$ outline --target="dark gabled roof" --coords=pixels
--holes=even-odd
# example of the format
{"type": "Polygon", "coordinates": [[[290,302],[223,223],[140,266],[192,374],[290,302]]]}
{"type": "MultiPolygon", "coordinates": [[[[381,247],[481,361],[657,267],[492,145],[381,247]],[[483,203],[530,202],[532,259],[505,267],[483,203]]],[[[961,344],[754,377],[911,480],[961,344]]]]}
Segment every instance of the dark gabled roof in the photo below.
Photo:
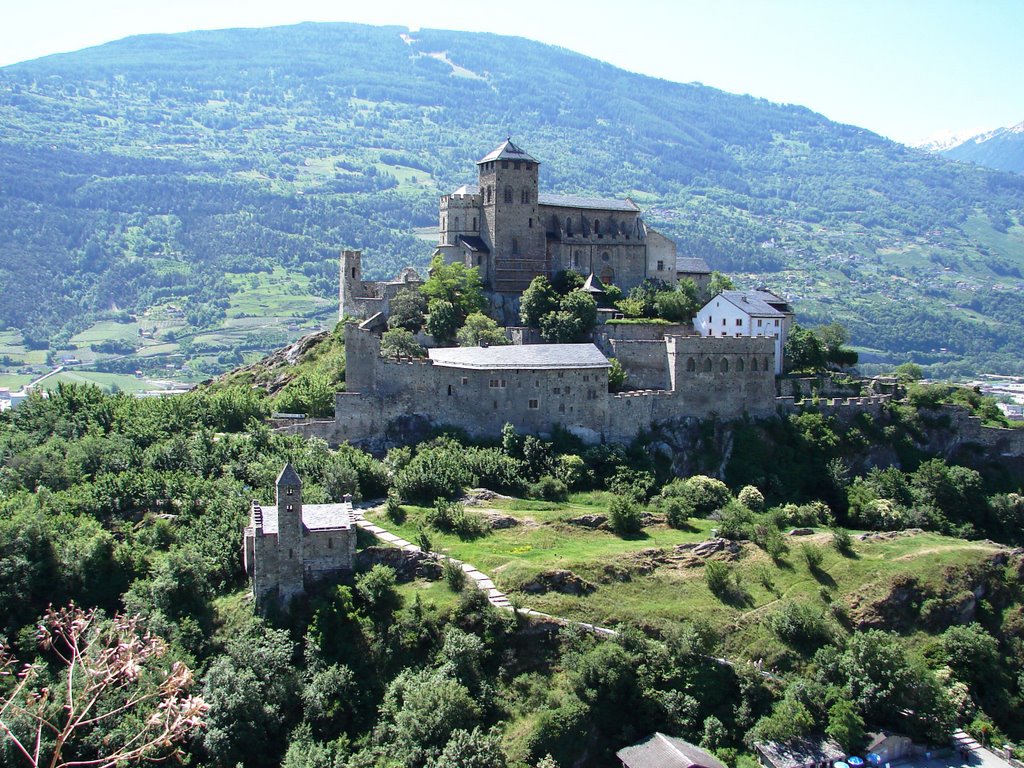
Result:
{"type": "Polygon", "coordinates": [[[526,161],[536,163],[540,163],[519,147],[512,143],[510,139],[507,140],[478,161],[477,165],[487,162],[498,160],[507,160],[526,161]]]}
{"type": "Polygon", "coordinates": [[[681,739],[670,737],[659,732],[636,744],[619,750],[616,755],[626,768],[725,768],[724,764],[708,752],[681,739]]]}
{"type": "Polygon", "coordinates": [[[781,318],[793,312],[785,300],[769,291],[759,290],[744,291],[740,290],[729,290],[723,292],[717,297],[728,301],[745,312],[749,315],[761,317],[776,317],[781,318]]]}
{"type": "Polygon", "coordinates": [[[459,242],[469,248],[469,250],[476,252],[489,253],[489,249],[485,242],[478,236],[459,235],[458,240],[459,242]]]}
{"type": "MultiPolygon", "coordinates": [[[[630,199],[623,200],[543,193],[538,193],[538,204],[543,206],[562,207],[607,211],[640,212],[640,208],[630,199]]],[[[454,195],[476,195],[480,194],[479,186],[475,184],[464,184],[449,194],[454,195]]]]}
{"type": "MultiPolygon", "coordinates": [[[[352,528],[351,513],[352,506],[350,502],[307,505],[302,506],[302,518],[303,524],[307,530],[331,530],[352,528]]],[[[263,534],[279,534],[278,508],[276,504],[260,505],[254,505],[260,509],[263,534]]]]}
{"type": "Polygon", "coordinates": [[[276,486],[289,486],[298,487],[302,485],[301,480],[296,472],[290,463],[286,463],[279,475],[276,481],[276,486]]]}
{"type": "Polygon", "coordinates": [[[847,756],[838,743],[823,735],[813,735],[784,742],[755,742],[754,747],[776,768],[801,768],[806,765],[824,762],[833,762],[843,759],[847,756]]]}
{"type": "Polygon", "coordinates": [[[592,271],[586,279],[581,289],[586,292],[594,294],[604,294],[605,292],[600,281],[595,276],[595,275],[592,271]]]}
{"type": "Polygon", "coordinates": [[[703,258],[695,257],[677,257],[676,262],[676,271],[680,273],[695,274],[710,274],[711,271],[709,266],[703,258]]]}
{"type": "Polygon", "coordinates": [[[591,343],[579,344],[556,344],[510,345],[483,347],[432,348],[428,350],[428,356],[435,366],[487,370],[536,369],[610,368],[610,364],[605,356],[591,343]]]}
{"type": "Polygon", "coordinates": [[[564,207],[608,211],[640,212],[640,208],[631,200],[627,198],[622,200],[542,193],[538,193],[538,204],[556,207],[564,207]]]}

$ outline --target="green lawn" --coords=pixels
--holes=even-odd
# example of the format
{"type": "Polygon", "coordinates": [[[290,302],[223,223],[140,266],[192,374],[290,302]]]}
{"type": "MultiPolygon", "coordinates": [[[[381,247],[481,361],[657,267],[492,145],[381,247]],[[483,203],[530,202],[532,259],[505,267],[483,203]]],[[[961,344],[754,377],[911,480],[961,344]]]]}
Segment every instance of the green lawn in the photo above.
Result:
{"type": "MultiPolygon", "coordinates": [[[[855,596],[866,602],[885,595],[893,575],[908,574],[927,584],[942,584],[946,567],[973,565],[1000,549],[994,544],[961,540],[930,533],[855,543],[853,555],[842,555],[831,546],[831,533],[821,532],[809,537],[786,537],[791,551],[777,564],[753,544],[745,543],[738,559],[731,566],[740,583],[733,598],[724,601],[709,591],[702,564],[685,563],[674,551],[675,546],[709,539],[714,521],[691,519],[691,530],[677,530],[660,523],[646,527],[641,535],[627,538],[566,523],[570,517],[606,511],[608,494],[588,494],[560,504],[517,500],[496,500],[468,509],[494,509],[515,516],[521,523],[466,542],[453,535],[429,531],[433,549],[456,557],[477,567],[525,607],[568,618],[612,626],[629,621],[657,629],[696,617],[710,622],[722,634],[726,653],[782,664],[787,651],[768,629],[767,619],[786,601],[807,601],[827,615],[830,602],[847,603],[855,596]],[[578,596],[557,593],[529,594],[519,589],[537,574],[554,569],[569,570],[597,587],[590,595],[578,596]],[[823,557],[821,568],[812,574],[800,552],[804,545],[821,550],[823,557]]],[[[393,524],[376,509],[366,517],[409,540],[416,541],[424,509],[408,505],[408,519],[400,526],[393,524]]]]}
{"type": "Polygon", "coordinates": [[[98,343],[107,340],[119,339],[134,342],[138,340],[139,324],[135,322],[129,323],[119,323],[112,321],[100,321],[72,337],[71,342],[81,347],[88,348],[90,344],[98,343]]]}

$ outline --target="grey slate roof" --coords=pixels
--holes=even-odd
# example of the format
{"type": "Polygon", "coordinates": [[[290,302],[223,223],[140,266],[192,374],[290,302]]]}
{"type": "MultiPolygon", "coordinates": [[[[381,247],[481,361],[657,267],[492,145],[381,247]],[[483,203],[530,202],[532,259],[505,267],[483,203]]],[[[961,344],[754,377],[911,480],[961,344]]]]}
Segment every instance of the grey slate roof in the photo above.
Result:
{"type": "Polygon", "coordinates": [[[703,258],[695,257],[677,257],[676,262],[676,272],[692,274],[710,274],[711,271],[708,264],[703,258]]]}
{"type": "Polygon", "coordinates": [[[724,764],[708,752],[683,740],[657,732],[643,741],[618,751],[616,755],[626,768],[725,768],[724,764]]]}
{"type": "Polygon", "coordinates": [[[276,481],[276,486],[289,486],[300,487],[302,484],[298,475],[290,463],[286,463],[279,475],[276,481]]]}
{"type": "Polygon", "coordinates": [[[834,762],[843,759],[847,756],[838,743],[824,735],[814,735],[785,742],[756,742],[754,746],[768,761],[775,768],[800,768],[809,764],[823,762],[834,762]]]}
{"type": "MultiPolygon", "coordinates": [[[[303,524],[309,530],[323,530],[346,529],[351,527],[351,503],[335,503],[333,504],[317,504],[303,505],[302,512],[303,524]]],[[[264,534],[275,534],[279,533],[278,512],[276,504],[262,505],[263,530],[264,534]]]]}
{"type": "Polygon", "coordinates": [[[721,293],[718,297],[728,301],[752,316],[780,318],[792,313],[792,311],[785,300],[768,291],[758,290],[743,291],[739,290],[728,290],[721,293]]]}
{"type": "Polygon", "coordinates": [[[609,368],[610,364],[605,356],[591,343],[579,344],[542,344],[475,347],[435,348],[427,350],[429,357],[435,366],[487,370],[609,368]]]}
{"type": "MultiPolygon", "coordinates": [[[[538,193],[538,204],[556,207],[563,207],[609,211],[639,212],[640,208],[630,199],[620,200],[545,193],[538,193]]],[[[480,195],[479,186],[475,184],[464,184],[449,194],[470,195],[480,195]]]]}
{"type": "Polygon", "coordinates": [[[471,251],[478,252],[489,253],[489,249],[485,242],[478,236],[459,235],[458,240],[467,246],[471,251]]]}
{"type": "Polygon", "coordinates": [[[541,205],[612,211],[639,212],[640,208],[631,200],[627,198],[623,200],[543,193],[539,193],[537,202],[541,205]]]}
{"type": "Polygon", "coordinates": [[[510,160],[525,161],[539,163],[538,161],[508,139],[478,161],[477,164],[498,160],[510,160]]]}

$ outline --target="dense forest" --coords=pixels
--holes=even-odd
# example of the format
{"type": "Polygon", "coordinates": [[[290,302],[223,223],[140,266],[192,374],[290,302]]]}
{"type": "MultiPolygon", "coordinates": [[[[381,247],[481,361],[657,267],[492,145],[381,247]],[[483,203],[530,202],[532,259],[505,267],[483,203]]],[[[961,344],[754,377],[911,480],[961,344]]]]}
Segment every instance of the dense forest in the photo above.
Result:
{"type": "MultiPolygon", "coordinates": [[[[0,680],[0,720],[17,736],[31,735],[31,711],[58,718],[65,674],[59,643],[61,616],[100,648],[138,648],[138,670],[115,678],[143,700],[175,694],[174,742],[193,764],[351,768],[607,766],[616,750],[658,729],[699,743],[733,767],[752,767],[752,741],[824,732],[857,751],[868,729],[885,726],[938,745],[956,724],[997,743],[1019,737],[1024,686],[1024,560],[1022,479],[1014,466],[966,445],[952,455],[948,402],[988,419],[1000,418],[992,403],[971,390],[913,383],[881,413],[840,421],[813,410],[785,418],[694,426],[686,456],[692,471],[677,477],[680,455],[665,454],[666,434],[653,433],[629,446],[587,446],[561,432],[546,440],[505,429],[499,441],[480,443],[447,431],[380,456],[277,433],[263,422],[272,401],[256,383],[276,376],[272,365],[244,371],[183,396],[142,399],[64,384],[0,416],[0,666],[13,671],[13,659],[37,662],[16,708],[2,703],[19,686],[12,675],[0,680]],[[300,473],[306,503],[377,500],[366,515],[431,550],[502,564],[493,577],[518,605],[615,627],[616,637],[599,637],[570,623],[558,627],[497,609],[454,568],[419,571],[371,563],[376,540],[360,531],[361,565],[351,577],[324,584],[286,610],[257,614],[239,561],[250,498],[272,500],[275,477],[287,461],[300,473]],[[579,587],[573,593],[536,590],[552,562],[579,587]],[[505,518],[500,527],[464,493],[486,487],[505,518]],[[694,563],[684,553],[700,542],[716,544],[722,556],[694,563]]],[[[59,744],[65,759],[90,760],[123,744],[147,721],[142,707],[131,715],[87,722],[59,744]]],[[[286,393],[308,378],[344,372],[337,331],[306,344],[286,393]]],[[[3,739],[4,764],[23,764],[10,739],[3,739]]],[[[43,738],[43,756],[57,749],[55,739],[43,738]]],[[[147,754],[157,756],[172,746],[160,741],[147,754]]],[[[118,688],[100,703],[116,706],[118,688]]]]}
{"type": "MultiPolygon", "coordinates": [[[[0,84],[0,325],[19,330],[25,347],[59,349],[95,321],[174,303],[186,313],[178,337],[237,323],[246,288],[238,278],[282,268],[312,297],[336,296],[336,255],[343,246],[362,248],[368,277],[387,277],[409,263],[422,267],[430,260],[430,241],[415,234],[437,224],[437,195],[473,179],[474,162],[509,132],[542,162],[541,182],[545,191],[634,197],[654,225],[677,240],[681,255],[697,255],[746,284],[766,283],[791,295],[807,322],[843,321],[868,362],[916,359],[949,374],[989,368],[1011,373],[1020,369],[1024,178],[929,156],[798,107],[635,75],[562,49],[495,35],[336,24],[306,24],[293,27],[145,36],[2,68],[0,84]]],[[[220,350],[222,366],[253,345],[237,342],[220,350]]],[[[330,311],[319,304],[311,318],[322,324],[330,311]]],[[[186,358],[204,351],[185,347],[186,358]]]]}

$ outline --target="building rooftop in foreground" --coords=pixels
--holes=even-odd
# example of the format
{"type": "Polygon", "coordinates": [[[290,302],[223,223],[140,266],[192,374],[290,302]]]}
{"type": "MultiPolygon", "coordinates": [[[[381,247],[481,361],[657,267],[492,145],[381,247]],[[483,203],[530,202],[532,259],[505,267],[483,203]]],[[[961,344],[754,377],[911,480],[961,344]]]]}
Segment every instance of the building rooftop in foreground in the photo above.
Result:
{"type": "Polygon", "coordinates": [[[683,740],[657,732],[643,741],[618,751],[616,755],[626,768],[726,768],[722,762],[706,751],[683,740]]]}
{"type": "Polygon", "coordinates": [[[760,752],[773,768],[802,768],[811,764],[832,763],[847,756],[838,743],[828,737],[821,735],[812,735],[783,742],[756,742],[754,746],[756,751],[760,752]]]}
{"type": "Polygon", "coordinates": [[[591,343],[579,344],[543,344],[472,347],[436,348],[428,350],[429,357],[435,366],[457,368],[502,370],[515,369],[539,369],[610,368],[609,360],[591,343]]]}

